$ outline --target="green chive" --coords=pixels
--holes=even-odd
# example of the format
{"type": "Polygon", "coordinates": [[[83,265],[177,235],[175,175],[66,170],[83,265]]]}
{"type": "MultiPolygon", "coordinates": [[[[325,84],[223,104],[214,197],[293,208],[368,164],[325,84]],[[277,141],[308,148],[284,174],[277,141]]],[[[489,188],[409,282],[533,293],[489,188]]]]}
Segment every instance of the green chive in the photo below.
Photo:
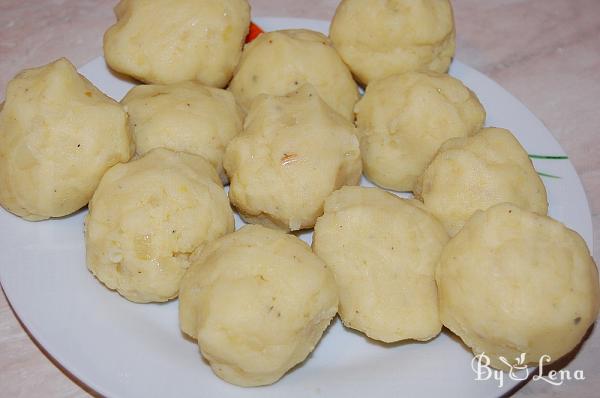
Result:
{"type": "Polygon", "coordinates": [[[541,172],[537,172],[537,174],[543,177],[558,179],[561,179],[561,177],[545,173],[541,172]]]}
{"type": "Polygon", "coordinates": [[[543,155],[529,154],[529,157],[533,159],[539,159],[558,160],[563,160],[568,159],[568,156],[561,156],[543,155]]]}

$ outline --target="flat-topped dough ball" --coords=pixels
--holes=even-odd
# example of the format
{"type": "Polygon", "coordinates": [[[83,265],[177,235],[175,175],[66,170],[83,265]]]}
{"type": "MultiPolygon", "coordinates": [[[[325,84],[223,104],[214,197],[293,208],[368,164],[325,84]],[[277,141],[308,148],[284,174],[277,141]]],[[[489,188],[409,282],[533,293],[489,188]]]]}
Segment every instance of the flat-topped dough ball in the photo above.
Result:
{"type": "Polygon", "coordinates": [[[427,209],[443,223],[451,236],[455,235],[473,213],[478,210],[484,210],[496,204],[509,202],[539,214],[546,215],[548,207],[546,190],[528,155],[514,136],[508,130],[495,128],[486,128],[474,136],[466,138],[457,138],[449,140],[441,147],[439,152],[418,181],[415,188],[415,196],[423,201],[427,209]]]}
{"type": "Polygon", "coordinates": [[[285,97],[262,95],[255,100],[246,119],[243,133],[232,140],[226,150],[224,165],[231,182],[229,197],[246,221],[292,231],[312,227],[318,217],[322,214],[324,201],[332,192],[344,185],[357,185],[361,175],[361,161],[358,140],[354,134],[354,126],[324,103],[312,87],[308,85],[285,97]]]}
{"type": "Polygon", "coordinates": [[[199,253],[182,280],[179,307],[180,325],[183,332],[197,340],[203,355],[217,375],[228,382],[243,386],[271,385],[297,364],[305,360],[314,348],[337,311],[338,297],[333,277],[322,261],[297,237],[260,226],[250,225],[209,244],[199,253]]]}
{"type": "Polygon", "coordinates": [[[331,44],[328,38],[320,33],[303,29],[270,32],[262,34],[255,40],[245,47],[238,67],[229,87],[238,101],[245,109],[249,109],[252,99],[261,94],[267,94],[281,96],[296,90],[306,83],[312,84],[326,103],[349,120],[354,120],[353,108],[358,98],[358,89],[349,70],[331,44]]]}
{"type": "Polygon", "coordinates": [[[340,297],[339,314],[345,325],[363,332],[371,338],[387,342],[394,342],[406,339],[427,340],[436,336],[442,330],[438,312],[437,289],[434,277],[434,270],[442,249],[448,239],[445,229],[436,219],[424,210],[419,201],[402,199],[378,188],[343,187],[328,198],[325,204],[325,214],[316,222],[313,240],[313,251],[333,270],[340,297]]]}
{"type": "Polygon", "coordinates": [[[195,155],[158,148],[129,163],[116,165],[105,174],[89,206],[89,213],[86,219],[86,251],[88,268],[103,283],[133,302],[161,302],[177,297],[181,277],[189,266],[191,253],[208,242],[234,230],[233,215],[219,178],[214,169],[204,158],[195,155]]]}
{"type": "Polygon", "coordinates": [[[442,144],[450,138],[470,136],[478,132],[483,126],[487,114],[475,94],[458,80],[448,75],[431,72],[409,72],[374,82],[369,85],[364,96],[355,107],[365,174],[374,182],[383,187],[400,191],[412,191],[416,181],[431,161],[442,144]]]}
{"type": "Polygon", "coordinates": [[[163,147],[176,151],[183,151],[203,156],[214,166],[224,182],[228,181],[221,163],[226,147],[230,140],[241,132],[244,116],[231,93],[225,90],[207,87],[195,82],[183,82],[170,85],[142,85],[134,87],[122,101],[128,114],[136,145],[136,153],[143,154],[154,148],[163,147]]]}
{"type": "Polygon", "coordinates": [[[23,71],[9,82],[4,105],[0,109],[0,204],[9,211],[28,220],[40,220],[68,215],[85,206],[91,198],[101,178],[107,169],[119,162],[125,162],[132,156],[134,149],[127,123],[127,116],[121,105],[106,96],[76,71],[75,67],[64,58],[44,66],[23,71]]]}
{"type": "Polygon", "coordinates": [[[249,29],[250,17],[250,6],[246,0],[122,0],[115,8],[117,22],[107,30],[104,36],[104,53],[107,63],[112,69],[147,83],[172,83],[190,80],[197,80],[206,85],[217,87],[223,87],[227,85],[239,60],[244,41],[249,29]]]}
{"type": "Polygon", "coordinates": [[[330,27],[330,36],[334,45],[357,79],[365,85],[373,81],[395,74],[411,71],[426,70],[443,73],[447,71],[455,53],[455,32],[452,8],[448,0],[343,0],[339,5],[330,27]]]}
{"type": "Polygon", "coordinates": [[[584,241],[579,235],[551,218],[522,210],[512,204],[499,204],[485,211],[478,211],[444,249],[436,273],[440,305],[440,314],[443,324],[455,333],[477,354],[485,352],[494,367],[505,368],[499,357],[513,361],[525,353],[525,363],[538,364],[542,355],[549,355],[553,362],[569,352],[579,343],[591,324],[595,322],[600,304],[600,293],[597,270],[584,241]]]}

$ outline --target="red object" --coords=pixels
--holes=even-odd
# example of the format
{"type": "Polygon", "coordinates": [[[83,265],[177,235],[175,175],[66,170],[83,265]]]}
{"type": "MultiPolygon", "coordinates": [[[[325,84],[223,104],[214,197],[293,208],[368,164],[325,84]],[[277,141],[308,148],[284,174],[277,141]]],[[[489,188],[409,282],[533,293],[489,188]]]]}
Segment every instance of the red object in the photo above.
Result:
{"type": "Polygon", "coordinates": [[[263,30],[257,25],[252,22],[251,23],[249,28],[249,32],[246,38],[246,43],[249,43],[255,39],[261,34],[263,33],[263,30]]]}

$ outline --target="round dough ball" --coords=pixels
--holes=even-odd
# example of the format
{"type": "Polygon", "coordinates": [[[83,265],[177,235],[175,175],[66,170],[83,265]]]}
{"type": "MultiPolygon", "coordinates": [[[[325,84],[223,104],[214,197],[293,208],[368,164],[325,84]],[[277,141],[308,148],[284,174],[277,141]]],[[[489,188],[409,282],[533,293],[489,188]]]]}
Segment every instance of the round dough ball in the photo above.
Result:
{"type": "Polygon", "coordinates": [[[117,22],[107,30],[104,36],[104,55],[109,66],[116,71],[133,77],[144,82],[165,84],[191,80],[197,80],[208,86],[223,87],[227,85],[239,60],[250,22],[250,6],[246,0],[121,0],[115,8],[117,22]]]}
{"type": "Polygon", "coordinates": [[[349,120],[354,121],[353,108],[359,97],[358,88],[350,72],[330,43],[329,39],[321,33],[303,29],[286,30],[264,33],[245,47],[239,64],[229,87],[242,107],[249,109],[252,100],[260,94],[283,96],[297,89],[306,83],[313,85],[323,100],[331,107],[349,120]]]}
{"type": "Polygon", "coordinates": [[[411,71],[426,70],[443,73],[447,71],[455,52],[455,32],[452,8],[448,0],[343,0],[338,6],[330,28],[330,37],[335,47],[358,80],[365,85],[373,81],[399,73],[411,71]]]}
{"type": "Polygon", "coordinates": [[[406,339],[427,340],[436,336],[442,330],[438,312],[437,289],[434,277],[435,266],[448,237],[444,228],[435,218],[426,212],[419,201],[402,199],[379,188],[345,187],[331,194],[325,204],[325,213],[316,223],[313,238],[313,250],[332,270],[339,290],[340,302],[339,315],[346,326],[364,332],[368,337],[386,342],[395,342],[406,339]]]}
{"type": "Polygon", "coordinates": [[[0,204],[9,211],[19,216],[32,221],[64,216],[77,211],[88,203],[105,171],[117,163],[129,160],[135,150],[127,124],[127,116],[120,104],[106,96],[76,71],[75,67],[67,60],[63,58],[47,65],[23,71],[9,82],[4,105],[0,110],[0,204]]]}
{"type": "Polygon", "coordinates": [[[231,181],[229,197],[246,221],[292,231],[312,227],[318,217],[322,214],[324,201],[330,193],[344,185],[357,185],[361,175],[361,161],[358,140],[354,134],[354,126],[324,103],[313,88],[308,85],[285,97],[262,95],[255,100],[246,119],[244,132],[232,140],[227,148],[224,160],[224,166],[231,181]]]}
{"type": "Polygon", "coordinates": [[[190,264],[190,253],[208,242],[234,230],[233,214],[218,176],[211,165],[199,156],[158,148],[129,163],[116,165],[105,174],[89,205],[89,213],[86,219],[86,252],[88,269],[109,288],[116,290],[128,300],[141,303],[166,301],[177,296],[181,278],[190,264]]]}
{"type": "Polygon", "coordinates": [[[355,108],[364,166],[366,175],[374,182],[383,187],[400,191],[412,191],[416,181],[431,161],[442,144],[450,138],[474,135],[483,127],[486,114],[476,95],[458,80],[448,75],[430,72],[410,72],[405,74],[396,75],[372,83],[368,86],[365,94],[355,108]]]}
{"type": "Polygon", "coordinates": [[[207,245],[198,255],[182,280],[179,305],[180,324],[183,332],[197,340],[203,355],[217,375],[228,382],[242,386],[254,386],[270,384],[278,380],[290,369],[307,358],[314,348],[337,311],[338,301],[337,291],[333,277],[322,261],[298,237],[252,224],[207,245]]]}
{"type": "Polygon", "coordinates": [[[570,352],[580,341],[597,316],[600,303],[600,293],[597,270],[584,241],[578,234],[552,219],[522,210],[512,204],[499,204],[485,211],[478,211],[458,234],[444,248],[436,273],[440,306],[440,314],[443,324],[460,337],[476,354],[485,353],[495,368],[506,368],[499,357],[504,357],[511,363],[525,352],[525,363],[537,364],[543,355],[549,355],[553,361],[570,352]]]}
{"type": "Polygon", "coordinates": [[[184,82],[171,85],[142,85],[134,87],[122,101],[128,114],[136,145],[136,152],[141,155],[154,148],[163,147],[176,151],[183,151],[203,156],[213,165],[225,184],[227,180],[222,164],[222,160],[226,146],[230,140],[241,132],[244,115],[236,103],[232,94],[225,90],[207,87],[195,82],[184,82]]]}
{"type": "Polygon", "coordinates": [[[543,215],[547,214],[548,207],[546,190],[528,155],[518,141],[508,130],[495,128],[485,128],[475,136],[467,138],[458,138],[449,140],[441,147],[439,152],[418,181],[415,188],[415,196],[424,202],[426,208],[442,222],[451,236],[455,235],[476,210],[484,210],[496,204],[510,202],[524,209],[543,215]]]}

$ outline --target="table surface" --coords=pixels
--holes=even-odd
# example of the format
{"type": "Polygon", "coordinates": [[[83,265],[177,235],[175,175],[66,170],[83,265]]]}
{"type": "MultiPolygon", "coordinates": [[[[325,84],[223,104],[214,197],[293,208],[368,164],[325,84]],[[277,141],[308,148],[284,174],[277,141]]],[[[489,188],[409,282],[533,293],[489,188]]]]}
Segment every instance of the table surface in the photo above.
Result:
{"type": "MultiPolygon", "coordinates": [[[[600,91],[600,0],[453,0],[457,27],[457,58],[492,78],[518,98],[546,124],[568,154],[583,182],[593,214],[595,258],[600,259],[600,134],[596,133],[600,125],[599,101],[600,91]]],[[[0,89],[3,95],[7,82],[21,69],[45,64],[63,55],[79,66],[102,54],[101,43],[102,33],[113,23],[112,2],[97,0],[2,0],[0,4],[0,89]]],[[[0,396],[15,397],[79,397],[94,393],[79,383],[35,345],[18,321],[8,304],[4,295],[0,293],[0,396]]],[[[531,382],[518,392],[517,396],[597,396],[600,386],[600,333],[594,333],[567,368],[583,370],[587,380],[568,382],[558,388],[542,381],[531,382]]],[[[322,19],[331,19],[338,0],[255,0],[251,1],[253,16],[283,16],[322,19]]]]}

